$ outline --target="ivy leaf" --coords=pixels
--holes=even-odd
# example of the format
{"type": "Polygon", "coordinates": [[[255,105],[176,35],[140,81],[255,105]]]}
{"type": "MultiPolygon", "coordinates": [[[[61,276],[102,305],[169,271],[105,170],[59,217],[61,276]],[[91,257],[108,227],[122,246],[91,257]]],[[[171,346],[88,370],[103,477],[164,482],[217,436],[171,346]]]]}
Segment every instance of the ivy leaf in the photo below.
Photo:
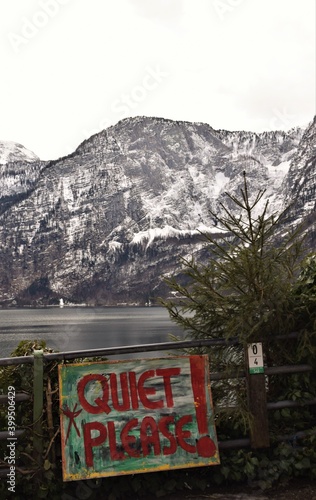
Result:
{"type": "Polygon", "coordinates": [[[44,463],[44,467],[45,471],[49,470],[51,468],[51,464],[49,460],[47,458],[44,463]]]}

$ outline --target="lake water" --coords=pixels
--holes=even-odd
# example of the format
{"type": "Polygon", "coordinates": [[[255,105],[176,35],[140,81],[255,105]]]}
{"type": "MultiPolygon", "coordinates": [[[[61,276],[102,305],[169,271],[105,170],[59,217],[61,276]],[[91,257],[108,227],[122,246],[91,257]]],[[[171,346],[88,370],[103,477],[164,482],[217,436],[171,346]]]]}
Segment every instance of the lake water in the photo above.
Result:
{"type": "MultiPolygon", "coordinates": [[[[120,308],[116,307],[102,308],[68,307],[61,308],[55,307],[41,309],[0,309],[0,357],[8,357],[21,340],[41,339],[46,341],[47,347],[60,351],[70,351],[155,343],[170,341],[169,334],[174,334],[183,338],[183,333],[170,319],[166,309],[154,307],[132,307],[120,308]]],[[[157,353],[139,353],[137,357],[157,356],[157,353]]],[[[123,355],[124,359],[131,355],[123,355]]]]}

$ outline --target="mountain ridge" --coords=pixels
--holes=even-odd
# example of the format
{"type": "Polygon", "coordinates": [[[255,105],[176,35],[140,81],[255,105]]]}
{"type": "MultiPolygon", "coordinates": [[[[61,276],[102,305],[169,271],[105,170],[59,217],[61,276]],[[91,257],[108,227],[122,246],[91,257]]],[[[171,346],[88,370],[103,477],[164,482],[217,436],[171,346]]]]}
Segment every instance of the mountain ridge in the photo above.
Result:
{"type": "Polygon", "coordinates": [[[166,293],[163,276],[180,271],[179,256],[205,258],[205,250],[199,231],[219,231],[209,211],[220,213],[226,191],[236,195],[242,186],[245,170],[252,193],[266,187],[262,203],[269,199],[271,210],[282,210],[286,201],[295,199],[295,184],[302,180],[303,199],[296,202],[298,213],[293,213],[292,220],[310,217],[314,209],[306,196],[314,197],[313,185],[315,143],[315,118],[304,132],[299,126],[288,133],[281,131],[263,133],[216,131],[208,124],[175,121],[161,118],[138,117],[125,119],[82,142],[72,154],[49,162],[9,162],[0,173],[1,183],[9,188],[5,196],[0,197],[0,295],[0,303],[7,304],[11,302],[39,304],[52,303],[60,296],[69,301],[103,305],[116,304],[120,302],[145,304],[150,299],[166,293]],[[307,176],[300,174],[304,169],[307,164],[307,176]]]}

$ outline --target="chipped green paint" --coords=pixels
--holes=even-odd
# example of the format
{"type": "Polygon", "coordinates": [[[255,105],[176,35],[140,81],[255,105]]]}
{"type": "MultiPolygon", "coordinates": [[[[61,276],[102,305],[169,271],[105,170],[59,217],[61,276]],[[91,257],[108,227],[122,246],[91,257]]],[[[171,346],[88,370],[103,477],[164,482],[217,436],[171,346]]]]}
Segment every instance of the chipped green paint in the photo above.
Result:
{"type": "Polygon", "coordinates": [[[59,365],[59,378],[63,471],[63,477],[65,481],[200,466],[219,464],[219,455],[213,413],[209,376],[209,368],[208,356],[189,356],[63,365],[59,365]]]}

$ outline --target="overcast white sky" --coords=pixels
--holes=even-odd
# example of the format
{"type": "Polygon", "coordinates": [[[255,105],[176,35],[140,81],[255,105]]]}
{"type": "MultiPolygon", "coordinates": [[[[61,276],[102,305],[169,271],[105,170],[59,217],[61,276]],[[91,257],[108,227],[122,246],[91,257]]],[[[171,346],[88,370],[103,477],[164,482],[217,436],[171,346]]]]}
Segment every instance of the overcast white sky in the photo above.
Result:
{"type": "Polygon", "coordinates": [[[127,116],[148,115],[181,120],[206,122],[217,129],[262,131],[276,129],[288,129],[296,125],[307,125],[315,113],[315,0],[30,0],[0,0],[1,107],[0,140],[18,141],[44,159],[53,159],[72,152],[84,139],[127,116]]]}

